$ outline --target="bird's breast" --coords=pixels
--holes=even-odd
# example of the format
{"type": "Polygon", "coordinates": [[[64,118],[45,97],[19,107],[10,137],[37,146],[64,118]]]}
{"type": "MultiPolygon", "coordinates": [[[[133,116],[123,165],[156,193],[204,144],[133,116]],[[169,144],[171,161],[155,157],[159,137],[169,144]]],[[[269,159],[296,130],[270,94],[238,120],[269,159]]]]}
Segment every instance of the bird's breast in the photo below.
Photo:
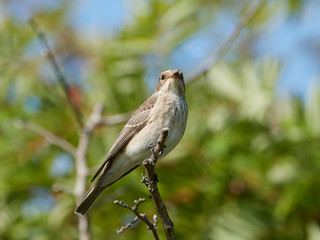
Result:
{"type": "Polygon", "coordinates": [[[186,127],[187,113],[187,106],[185,100],[179,97],[169,97],[165,98],[159,98],[150,114],[150,118],[145,127],[138,133],[135,136],[128,144],[125,149],[125,153],[133,162],[141,164],[145,158],[150,157],[151,151],[151,147],[157,144],[157,141],[161,133],[164,129],[168,129],[168,135],[165,142],[166,147],[162,156],[162,157],[169,153],[178,143],[182,137],[184,133],[186,127]]]}
{"type": "MultiPolygon", "coordinates": [[[[168,129],[168,135],[165,142],[166,147],[164,151],[163,156],[167,154],[178,144],[182,137],[185,131],[187,119],[188,111],[187,105],[185,99],[175,95],[171,96],[167,96],[162,99],[163,103],[159,103],[160,108],[158,111],[159,114],[154,114],[155,127],[159,130],[155,140],[155,145],[163,129],[168,129]]],[[[161,101],[161,99],[158,100],[161,101]]]]}

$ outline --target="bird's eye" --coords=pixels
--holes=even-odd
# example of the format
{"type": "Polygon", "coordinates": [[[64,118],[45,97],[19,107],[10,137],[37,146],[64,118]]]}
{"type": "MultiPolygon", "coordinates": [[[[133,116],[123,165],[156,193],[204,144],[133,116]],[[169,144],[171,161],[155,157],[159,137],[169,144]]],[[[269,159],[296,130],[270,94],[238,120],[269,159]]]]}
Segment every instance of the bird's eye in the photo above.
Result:
{"type": "Polygon", "coordinates": [[[165,75],[162,75],[161,78],[161,80],[164,80],[165,79],[165,75]]]}

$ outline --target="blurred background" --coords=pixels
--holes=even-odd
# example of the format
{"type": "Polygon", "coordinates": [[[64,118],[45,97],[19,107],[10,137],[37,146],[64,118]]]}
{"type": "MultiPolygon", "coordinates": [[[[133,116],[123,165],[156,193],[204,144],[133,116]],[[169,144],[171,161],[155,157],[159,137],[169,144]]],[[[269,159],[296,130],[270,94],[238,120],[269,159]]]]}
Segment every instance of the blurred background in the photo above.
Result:
{"type": "MultiPolygon", "coordinates": [[[[0,239],[79,239],[77,218],[73,213],[76,203],[73,193],[76,175],[75,161],[72,155],[59,147],[48,143],[44,137],[24,127],[23,122],[36,124],[76,146],[79,140],[79,126],[38,38],[28,22],[34,16],[44,32],[67,81],[69,97],[78,111],[87,119],[96,103],[104,103],[106,116],[134,111],[154,90],[158,75],[164,69],[173,68],[182,69],[186,78],[203,65],[207,58],[225,42],[252,1],[212,0],[122,0],[114,1],[92,0],[0,0],[0,7],[0,195],[0,239]]],[[[235,40],[228,52],[214,67],[210,67],[186,85],[186,94],[190,112],[185,136],[175,150],[157,164],[160,191],[175,225],[177,239],[224,239],[229,240],[272,239],[276,240],[293,239],[320,240],[320,81],[320,3],[316,0],[268,0],[235,40]]],[[[120,236],[115,231],[135,218],[132,213],[111,203],[116,199],[132,204],[134,199],[148,198],[139,209],[150,217],[155,213],[153,204],[144,185],[140,183],[143,168],[139,168],[106,190],[89,213],[92,239],[152,239],[152,233],[140,222],[120,236]]],[[[88,148],[87,161],[90,171],[87,183],[108,152],[123,124],[95,128],[88,148]]],[[[164,239],[162,227],[159,223],[160,238],[164,239]]]]}

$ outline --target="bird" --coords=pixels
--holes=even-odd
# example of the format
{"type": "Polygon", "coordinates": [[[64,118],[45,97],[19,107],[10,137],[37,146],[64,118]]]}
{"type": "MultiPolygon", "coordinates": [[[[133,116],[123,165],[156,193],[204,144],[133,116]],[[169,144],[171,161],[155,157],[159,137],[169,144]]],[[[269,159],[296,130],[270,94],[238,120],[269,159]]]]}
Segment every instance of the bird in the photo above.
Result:
{"type": "Polygon", "coordinates": [[[185,132],[188,114],[188,108],[185,96],[185,85],[182,71],[175,69],[169,69],[160,73],[155,91],[132,115],[119,134],[109,152],[105,160],[97,171],[91,181],[92,182],[97,179],[83,197],[74,212],[79,215],[85,215],[90,209],[95,201],[105,189],[141,165],[145,159],[151,156],[151,152],[164,129],[168,130],[168,134],[164,144],[166,145],[158,159],[165,156],[179,143],[185,132]]]}

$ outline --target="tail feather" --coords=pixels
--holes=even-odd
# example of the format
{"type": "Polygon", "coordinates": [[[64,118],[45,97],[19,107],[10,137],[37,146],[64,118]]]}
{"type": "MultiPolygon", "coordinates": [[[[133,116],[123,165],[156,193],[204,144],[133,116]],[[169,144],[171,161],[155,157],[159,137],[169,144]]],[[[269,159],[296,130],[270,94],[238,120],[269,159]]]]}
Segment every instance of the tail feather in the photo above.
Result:
{"type": "Polygon", "coordinates": [[[87,192],[82,199],[76,208],[74,212],[77,214],[81,215],[85,215],[89,210],[92,206],[95,201],[100,195],[104,190],[107,187],[100,187],[99,184],[94,184],[87,192]]]}
{"type": "Polygon", "coordinates": [[[137,165],[118,178],[114,180],[115,179],[109,179],[108,183],[107,184],[106,177],[106,176],[101,175],[96,181],[90,188],[84,196],[76,208],[74,212],[75,213],[79,215],[85,215],[90,209],[95,201],[105,189],[107,187],[111,185],[118,180],[126,175],[139,166],[140,165],[137,165]]]}

